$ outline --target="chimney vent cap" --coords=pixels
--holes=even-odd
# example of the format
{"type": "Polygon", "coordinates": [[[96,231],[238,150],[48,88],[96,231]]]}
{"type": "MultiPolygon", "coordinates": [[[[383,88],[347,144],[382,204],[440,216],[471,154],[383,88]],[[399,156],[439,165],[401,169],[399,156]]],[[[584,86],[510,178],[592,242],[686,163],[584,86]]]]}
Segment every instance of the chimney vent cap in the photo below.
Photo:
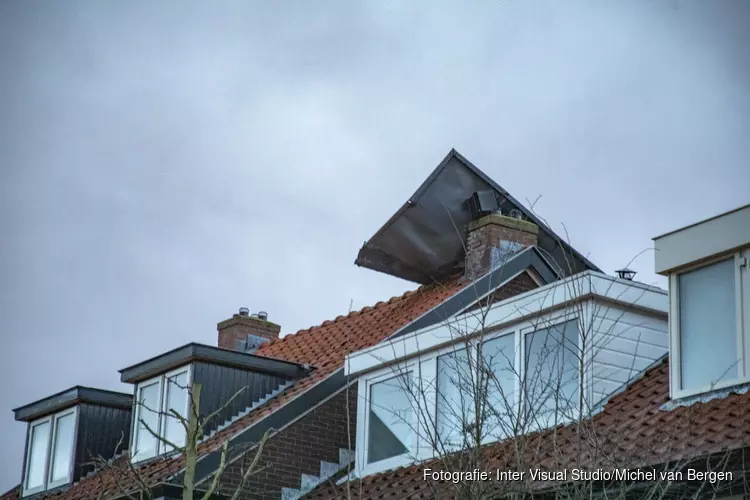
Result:
{"type": "Polygon", "coordinates": [[[265,311],[259,311],[257,314],[258,318],[265,321],[268,317],[268,313],[265,311]]]}
{"type": "Polygon", "coordinates": [[[239,315],[242,316],[248,316],[249,314],[249,309],[246,307],[240,307],[239,310],[239,315]]]}
{"type": "Polygon", "coordinates": [[[472,220],[475,220],[485,215],[493,213],[497,211],[499,207],[494,191],[490,190],[483,191],[477,191],[472,194],[468,201],[469,208],[472,214],[472,220]]]}
{"type": "Polygon", "coordinates": [[[625,268],[619,269],[615,271],[620,279],[624,279],[630,281],[632,281],[636,273],[636,271],[634,271],[626,267],[625,268]]]}

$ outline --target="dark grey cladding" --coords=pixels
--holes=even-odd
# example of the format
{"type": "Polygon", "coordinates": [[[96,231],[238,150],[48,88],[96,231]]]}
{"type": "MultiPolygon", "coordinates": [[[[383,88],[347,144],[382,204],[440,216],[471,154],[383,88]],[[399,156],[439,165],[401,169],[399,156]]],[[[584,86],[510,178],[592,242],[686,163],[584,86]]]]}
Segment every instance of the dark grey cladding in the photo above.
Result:
{"type": "Polygon", "coordinates": [[[203,427],[206,435],[210,433],[260,402],[275,395],[286,385],[291,383],[293,379],[270,374],[254,372],[239,368],[203,362],[194,362],[193,367],[193,381],[202,385],[200,398],[199,413],[204,416],[211,414],[218,411],[215,417],[203,427]]]}
{"type": "Polygon", "coordinates": [[[13,410],[16,420],[28,422],[82,403],[88,403],[101,406],[125,409],[131,409],[133,399],[132,395],[111,391],[80,386],[76,386],[67,390],[17,408],[13,410]]]}
{"type": "Polygon", "coordinates": [[[154,377],[167,372],[175,368],[189,364],[196,361],[201,361],[213,364],[234,367],[249,371],[264,373],[287,379],[295,379],[305,376],[311,368],[295,363],[278,360],[241,352],[195,343],[190,343],[178,348],[132,366],[120,370],[121,382],[134,383],[154,377]]]}
{"type": "Polygon", "coordinates": [[[126,409],[88,404],[81,404],[78,409],[79,413],[78,418],[77,434],[74,457],[74,482],[84,477],[95,468],[93,461],[96,457],[108,459],[128,449],[131,425],[131,408],[126,409]]]}
{"type": "MultiPolygon", "coordinates": [[[[85,387],[77,386],[14,410],[16,420],[30,422],[63,412],[72,408],[76,409],[76,420],[72,454],[72,474],[71,481],[75,482],[83,478],[95,468],[94,459],[109,459],[127,449],[130,435],[133,397],[129,394],[85,387]]],[[[25,471],[28,458],[25,451],[22,470],[25,471]]],[[[24,450],[28,450],[29,425],[26,434],[26,443],[24,450]]],[[[68,487],[68,483],[45,493],[68,487]]]]}

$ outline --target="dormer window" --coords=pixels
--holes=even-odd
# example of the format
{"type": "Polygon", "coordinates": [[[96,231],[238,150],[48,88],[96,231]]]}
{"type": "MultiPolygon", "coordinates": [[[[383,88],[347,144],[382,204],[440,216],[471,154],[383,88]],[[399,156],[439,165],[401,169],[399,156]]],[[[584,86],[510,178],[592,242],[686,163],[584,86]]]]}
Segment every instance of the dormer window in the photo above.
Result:
{"type": "Polygon", "coordinates": [[[689,271],[677,275],[677,306],[680,312],[676,322],[679,329],[680,359],[680,389],[684,391],[700,391],[722,383],[735,381],[739,378],[741,357],[738,350],[738,328],[736,300],[736,275],[739,269],[736,257],[732,256],[714,263],[689,271]]]}
{"type": "Polygon", "coordinates": [[[25,494],[41,491],[71,482],[72,467],[77,413],[75,408],[34,421],[29,424],[29,437],[27,447],[27,454],[24,489],[25,494]]]}
{"type": "Polygon", "coordinates": [[[27,437],[22,480],[22,495],[25,496],[66,486],[77,481],[93,469],[93,457],[111,458],[118,451],[117,446],[129,437],[130,413],[133,399],[132,395],[78,386],[14,410],[16,420],[28,423],[27,437]]]}
{"type": "Polygon", "coordinates": [[[399,456],[409,451],[412,447],[413,435],[412,431],[413,425],[412,404],[409,388],[412,373],[405,373],[369,384],[370,391],[368,421],[368,463],[373,463],[399,456]]]}
{"type": "Polygon", "coordinates": [[[672,395],[679,398],[707,392],[750,381],[749,357],[742,349],[743,344],[750,342],[750,330],[743,325],[743,316],[748,315],[748,292],[747,262],[750,252],[742,251],[722,256],[708,263],[673,273],[670,280],[672,319],[671,326],[672,348],[674,368],[672,372],[672,395]]]}
{"type": "Polygon", "coordinates": [[[311,367],[249,354],[195,343],[191,343],[119,371],[122,382],[134,384],[134,401],[130,450],[131,462],[139,462],[182,450],[187,442],[187,431],[176,414],[188,421],[195,412],[198,416],[213,415],[212,420],[202,422],[203,435],[197,438],[203,439],[245,414],[291,385],[293,381],[308,374],[311,367]],[[190,399],[190,387],[198,384],[203,388],[194,413],[190,399]]]}
{"type": "Polygon", "coordinates": [[[479,315],[470,307],[450,317],[350,355],[344,365],[347,375],[357,375],[361,402],[357,408],[357,435],[356,474],[360,477],[465,448],[486,444],[573,421],[593,410],[612,393],[667,352],[667,292],[636,282],[618,279],[598,273],[587,272],[493,303],[479,315]]]}
{"type": "Polygon", "coordinates": [[[679,399],[750,382],[750,278],[748,268],[750,257],[750,205],[656,238],[656,272],[669,276],[670,300],[670,351],[671,365],[670,384],[672,397],[679,399]]]}
{"type": "Polygon", "coordinates": [[[186,431],[182,423],[174,416],[174,412],[187,419],[189,415],[189,403],[190,365],[137,384],[136,393],[136,405],[134,411],[134,434],[133,445],[131,450],[133,461],[140,461],[176,450],[173,446],[182,447],[186,442],[186,431]]]}

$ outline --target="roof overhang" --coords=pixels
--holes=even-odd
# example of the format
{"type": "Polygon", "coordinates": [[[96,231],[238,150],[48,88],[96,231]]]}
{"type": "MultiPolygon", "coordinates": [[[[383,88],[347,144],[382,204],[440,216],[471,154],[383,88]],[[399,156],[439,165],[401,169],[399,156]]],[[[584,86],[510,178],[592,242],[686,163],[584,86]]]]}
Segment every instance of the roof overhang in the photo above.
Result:
{"type": "Polygon", "coordinates": [[[121,382],[136,383],[157,376],[178,367],[197,361],[220,365],[229,366],[246,370],[270,374],[289,379],[298,379],[310,373],[311,367],[295,363],[196,343],[190,343],[132,366],[120,370],[121,382]]]}
{"type": "Polygon", "coordinates": [[[750,204],[665,234],[654,238],[655,246],[655,272],[664,275],[685,266],[734,251],[745,246],[750,246],[750,204]]]}
{"type": "Polygon", "coordinates": [[[351,354],[346,358],[345,371],[347,376],[369,372],[394,363],[409,359],[420,354],[465,341],[465,337],[455,336],[456,325],[460,325],[460,330],[478,336],[485,332],[505,328],[520,322],[555,311],[588,299],[635,309],[644,313],[666,318],[668,313],[668,296],[665,290],[640,283],[616,278],[595,271],[586,271],[490,305],[485,314],[461,313],[429,326],[351,354]]]}
{"type": "Polygon", "coordinates": [[[80,386],[76,386],[67,390],[18,408],[14,409],[15,420],[28,422],[82,403],[131,410],[133,395],[129,394],[80,386]]]}
{"type": "Polygon", "coordinates": [[[464,230],[473,217],[467,201],[476,191],[494,191],[503,210],[518,209],[529,220],[539,226],[538,245],[541,252],[546,255],[564,276],[588,270],[601,270],[565,242],[537,217],[479,169],[453,149],[438,166],[407,201],[360,249],[354,264],[418,283],[425,284],[437,282],[462,271],[464,264],[464,230]]]}

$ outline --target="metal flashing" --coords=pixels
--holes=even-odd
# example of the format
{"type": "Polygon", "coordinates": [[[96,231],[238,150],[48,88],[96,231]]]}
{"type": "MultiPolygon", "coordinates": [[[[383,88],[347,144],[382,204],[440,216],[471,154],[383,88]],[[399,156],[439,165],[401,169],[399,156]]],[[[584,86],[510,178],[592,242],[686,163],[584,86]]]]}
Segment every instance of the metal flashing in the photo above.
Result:
{"type": "Polygon", "coordinates": [[[209,363],[235,367],[251,371],[266,373],[292,379],[298,379],[308,374],[311,368],[296,363],[269,358],[248,353],[241,352],[195,343],[190,343],[121,370],[121,382],[134,383],[165,373],[170,370],[195,361],[201,361],[209,363]]]}
{"type": "Polygon", "coordinates": [[[13,409],[15,420],[28,422],[82,403],[130,410],[132,406],[133,395],[129,394],[81,386],[74,387],[26,405],[13,409]]]}
{"type": "Polygon", "coordinates": [[[545,285],[560,279],[559,275],[540,253],[536,247],[527,247],[507,260],[504,264],[494,269],[465,287],[461,290],[425,313],[399,330],[390,337],[392,339],[446,320],[463,311],[480,301],[526,269],[534,269],[545,285]]]}

